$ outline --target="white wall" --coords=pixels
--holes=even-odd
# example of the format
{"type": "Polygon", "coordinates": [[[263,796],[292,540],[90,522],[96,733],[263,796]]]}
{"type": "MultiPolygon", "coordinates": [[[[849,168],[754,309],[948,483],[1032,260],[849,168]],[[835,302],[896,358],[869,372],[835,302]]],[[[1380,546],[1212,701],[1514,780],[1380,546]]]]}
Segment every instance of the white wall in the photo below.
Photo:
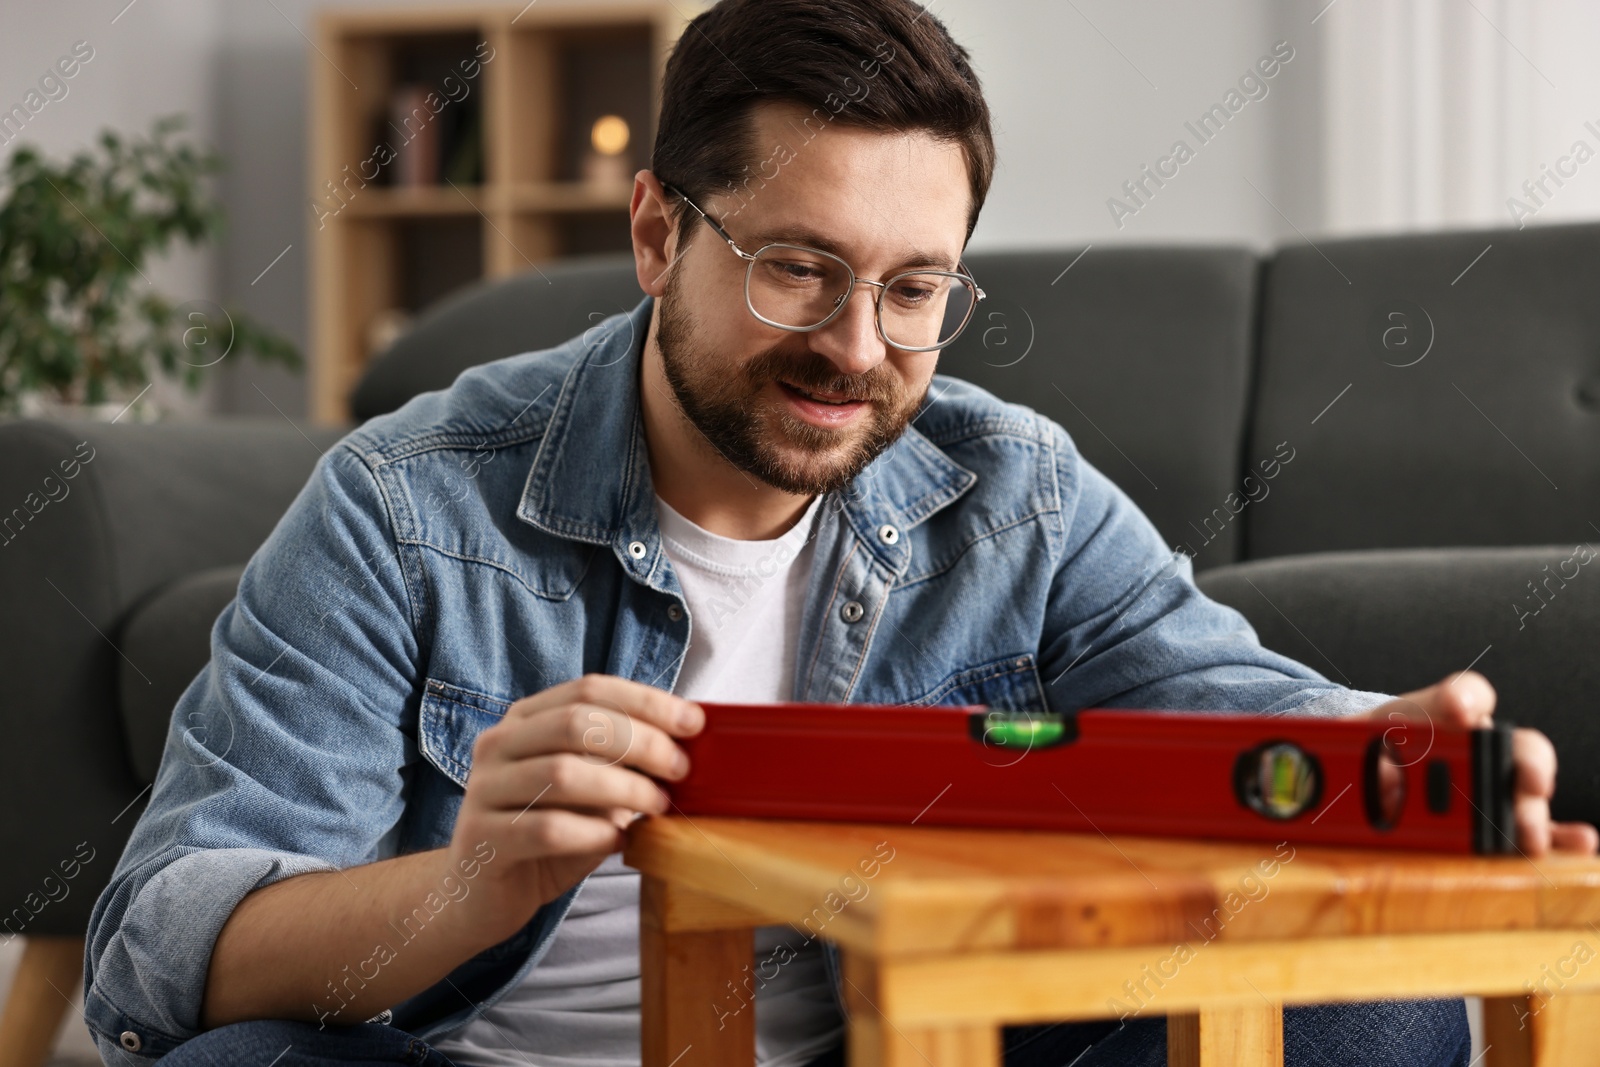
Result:
{"type": "Polygon", "coordinates": [[[1330,78],[1324,95],[1328,122],[1324,153],[1330,164],[1326,225],[1331,232],[1474,226],[1533,225],[1600,217],[1600,155],[1583,165],[1562,160],[1580,139],[1599,154],[1600,130],[1600,69],[1593,63],[1592,46],[1600,36],[1600,8],[1587,0],[1415,0],[1403,5],[1381,0],[1343,0],[1329,15],[1330,78]],[[1559,165],[1570,174],[1528,194],[1521,186],[1559,165]]]}
{"type": "Polygon", "coordinates": [[[980,0],[946,0],[934,8],[973,54],[995,114],[1000,162],[997,181],[972,243],[989,247],[1044,246],[1083,243],[1190,241],[1269,242],[1284,228],[1270,202],[1283,199],[1281,139],[1305,107],[1316,84],[1318,43],[1314,32],[1285,29],[1265,0],[1209,4],[1081,2],[999,6],[980,0]],[[1227,93],[1280,40],[1290,41],[1294,58],[1265,83],[1266,96],[1246,103],[1215,138],[1205,144],[1184,127],[1227,93]],[[1121,187],[1167,154],[1178,139],[1186,140],[1196,155],[1151,195],[1146,207],[1130,199],[1121,187]],[[1119,224],[1106,204],[1114,197],[1139,210],[1119,224]]]}
{"type": "MultiPolygon", "coordinates": [[[[191,132],[210,141],[215,139],[214,85],[220,21],[215,4],[180,0],[138,0],[125,11],[126,0],[52,0],[48,3],[6,0],[0,3],[0,112],[17,105],[37,107],[15,139],[0,146],[0,155],[7,156],[18,145],[31,142],[53,156],[66,157],[89,146],[103,127],[144,132],[155,117],[182,111],[191,118],[191,132]],[[77,43],[90,58],[59,89],[48,85],[55,99],[40,91],[40,82],[77,43]]],[[[215,249],[192,251],[185,246],[145,270],[152,285],[177,303],[193,299],[216,300],[219,293],[215,249]]],[[[216,400],[214,386],[192,401],[179,389],[161,382],[151,393],[167,405],[192,411],[216,400]]],[[[16,127],[10,127],[0,138],[10,137],[16,127]]]]}

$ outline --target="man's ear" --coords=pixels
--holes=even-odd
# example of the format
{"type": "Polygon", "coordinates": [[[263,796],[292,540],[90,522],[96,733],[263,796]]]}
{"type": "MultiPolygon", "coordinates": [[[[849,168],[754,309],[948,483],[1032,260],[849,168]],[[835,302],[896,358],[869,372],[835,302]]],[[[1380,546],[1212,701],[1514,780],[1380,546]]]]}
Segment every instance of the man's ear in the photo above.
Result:
{"type": "Polygon", "coordinates": [[[642,169],[636,173],[630,208],[630,228],[638,282],[645,293],[658,299],[664,295],[668,270],[676,253],[678,234],[667,205],[666,195],[658,179],[649,169],[642,169]]]}

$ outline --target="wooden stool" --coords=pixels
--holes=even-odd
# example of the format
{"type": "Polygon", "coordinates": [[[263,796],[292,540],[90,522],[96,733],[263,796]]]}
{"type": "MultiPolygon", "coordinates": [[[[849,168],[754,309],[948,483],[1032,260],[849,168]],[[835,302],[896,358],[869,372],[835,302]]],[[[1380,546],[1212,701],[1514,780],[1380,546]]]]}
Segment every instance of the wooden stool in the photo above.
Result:
{"type": "Polygon", "coordinates": [[[752,927],[785,923],[841,946],[849,1021],[850,1067],[1001,1067],[1001,1026],[1165,1014],[1172,1067],[1281,1065],[1283,1005],[1484,994],[1489,1066],[1593,1064],[1600,1051],[1600,858],[1555,855],[1543,858],[1420,855],[1302,846],[891,825],[650,816],[632,825],[623,860],[640,871],[643,1067],[723,1067],[754,1062],[754,1010],[736,1010],[754,967],[752,927]]]}
{"type": "Polygon", "coordinates": [[[49,1058],[65,1015],[75,1005],[71,999],[83,982],[84,937],[28,937],[0,1019],[0,1067],[41,1067],[49,1058]]]}

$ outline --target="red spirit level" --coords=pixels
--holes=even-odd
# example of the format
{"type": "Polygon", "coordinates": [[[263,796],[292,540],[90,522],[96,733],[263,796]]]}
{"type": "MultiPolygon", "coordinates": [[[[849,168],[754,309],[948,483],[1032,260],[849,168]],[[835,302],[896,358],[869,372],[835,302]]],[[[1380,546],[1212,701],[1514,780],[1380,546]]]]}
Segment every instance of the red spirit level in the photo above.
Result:
{"type": "Polygon", "coordinates": [[[1513,852],[1511,726],[1463,730],[1413,723],[1091,708],[1075,713],[991,711],[985,707],[702,703],[707,721],[699,735],[681,740],[693,764],[689,777],[662,785],[684,814],[1021,828],[1048,830],[1293,841],[1449,852],[1513,852]]]}

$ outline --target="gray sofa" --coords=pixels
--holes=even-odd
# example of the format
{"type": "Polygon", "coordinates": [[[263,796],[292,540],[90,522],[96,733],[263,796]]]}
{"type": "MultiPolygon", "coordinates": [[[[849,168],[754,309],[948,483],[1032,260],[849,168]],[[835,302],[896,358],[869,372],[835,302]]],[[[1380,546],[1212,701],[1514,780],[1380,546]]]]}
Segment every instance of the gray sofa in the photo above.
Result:
{"type": "MultiPolygon", "coordinates": [[[[1395,692],[1418,687],[1472,664],[1498,686],[1502,718],[1546,730],[1562,755],[1556,817],[1600,821],[1600,732],[1592,703],[1600,682],[1600,576],[1573,558],[1600,534],[1600,225],[1298,243],[1263,256],[1235,247],[1158,247],[972,254],[968,263],[990,296],[964,337],[941,357],[940,367],[1064,423],[1088,458],[1126,489],[1172,545],[1192,554],[1200,587],[1245,614],[1265,643],[1354,688],[1395,692]]],[[[209,626],[232,595],[241,567],[300,489],[320,453],[343,431],[294,427],[284,420],[237,420],[146,426],[23,420],[0,424],[0,731],[12,742],[0,748],[0,922],[8,934],[79,936],[145,799],[176,698],[206,661],[209,626]],[[63,896],[40,892],[76,853],[81,863],[63,896]]],[[[436,307],[369,369],[352,396],[358,420],[389,410],[480,362],[557,343],[638,302],[631,257],[576,261],[462,292],[436,307]]]]}

